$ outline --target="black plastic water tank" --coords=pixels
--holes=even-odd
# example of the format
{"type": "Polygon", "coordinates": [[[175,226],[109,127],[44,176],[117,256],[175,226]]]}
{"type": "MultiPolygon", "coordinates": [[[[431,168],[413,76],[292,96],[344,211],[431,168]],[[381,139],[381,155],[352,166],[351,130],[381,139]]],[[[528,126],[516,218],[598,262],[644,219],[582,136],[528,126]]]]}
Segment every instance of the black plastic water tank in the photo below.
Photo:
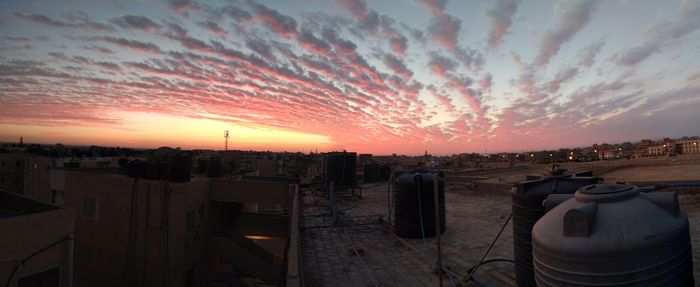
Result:
{"type": "MultiPolygon", "coordinates": [[[[435,220],[434,177],[432,173],[407,173],[397,177],[394,195],[394,233],[399,236],[405,238],[421,238],[421,215],[422,213],[423,230],[426,237],[431,237],[436,235],[435,220]],[[420,209],[423,213],[419,212],[419,197],[420,199],[420,209]]],[[[438,191],[440,230],[442,234],[446,231],[445,214],[444,179],[438,176],[438,191]]]]}
{"type": "Polygon", "coordinates": [[[376,182],[380,180],[381,180],[381,172],[379,164],[373,163],[364,163],[363,168],[364,182],[368,183],[371,182],[376,182]]]}
{"type": "Polygon", "coordinates": [[[170,159],[170,163],[169,180],[173,182],[190,182],[190,175],[192,167],[192,162],[190,156],[186,154],[179,154],[173,155],[170,159]]]}
{"type": "Polygon", "coordinates": [[[206,174],[207,169],[207,165],[208,161],[205,159],[199,159],[197,162],[197,174],[206,174]]]}
{"type": "Polygon", "coordinates": [[[391,171],[391,167],[388,165],[381,165],[380,170],[380,178],[385,181],[389,179],[390,177],[391,171]]]}
{"type": "Polygon", "coordinates": [[[512,200],[513,230],[513,240],[516,282],[519,287],[536,287],[532,257],[532,239],[531,234],[533,226],[544,214],[543,201],[549,194],[572,194],[581,187],[599,182],[601,178],[593,177],[589,171],[571,175],[563,174],[567,170],[553,165],[548,176],[528,176],[529,180],[517,183],[511,190],[512,200]]]}
{"type": "Polygon", "coordinates": [[[134,161],[129,161],[127,165],[127,176],[133,178],[140,177],[138,178],[143,178],[146,172],[146,162],[141,160],[132,160],[134,161]]]}
{"type": "Polygon", "coordinates": [[[326,184],[333,182],[335,187],[346,186],[355,186],[356,184],[357,154],[348,152],[335,152],[326,154],[324,163],[326,178],[326,184]]]}
{"type": "Polygon", "coordinates": [[[207,177],[212,178],[221,177],[223,174],[223,170],[220,159],[218,158],[209,158],[207,162],[206,175],[207,177]]]}
{"type": "Polygon", "coordinates": [[[692,254],[688,220],[680,209],[677,196],[674,192],[640,193],[636,187],[628,184],[598,184],[581,188],[572,196],[551,196],[544,202],[548,212],[535,225],[532,233],[535,273],[538,286],[694,286],[692,254]]]}

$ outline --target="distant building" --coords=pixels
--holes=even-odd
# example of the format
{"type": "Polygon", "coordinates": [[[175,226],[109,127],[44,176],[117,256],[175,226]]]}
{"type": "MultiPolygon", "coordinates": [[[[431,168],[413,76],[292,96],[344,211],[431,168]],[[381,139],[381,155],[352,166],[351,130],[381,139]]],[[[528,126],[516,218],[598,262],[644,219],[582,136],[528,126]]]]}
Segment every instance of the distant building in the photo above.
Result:
{"type": "Polygon", "coordinates": [[[651,156],[660,156],[665,155],[667,154],[667,150],[666,146],[658,145],[656,146],[651,146],[647,148],[648,150],[648,155],[651,156]]]}
{"type": "Polygon", "coordinates": [[[644,139],[635,145],[635,148],[632,154],[632,158],[636,158],[645,157],[649,156],[649,152],[648,148],[653,145],[653,141],[652,141],[648,139],[644,139]]]}
{"type": "Polygon", "coordinates": [[[16,194],[0,191],[0,229],[2,234],[0,238],[0,273],[3,286],[15,287],[32,286],[73,286],[74,221],[74,215],[72,209],[66,209],[53,205],[42,203],[16,194]]]}
{"type": "Polygon", "coordinates": [[[650,146],[648,149],[649,153],[649,156],[653,156],[674,155],[678,153],[678,151],[676,145],[672,140],[668,139],[664,139],[660,144],[654,146],[650,146]]]}
{"type": "Polygon", "coordinates": [[[680,146],[681,153],[684,154],[699,154],[700,152],[700,140],[696,139],[692,140],[685,140],[676,142],[676,144],[680,146]]]}

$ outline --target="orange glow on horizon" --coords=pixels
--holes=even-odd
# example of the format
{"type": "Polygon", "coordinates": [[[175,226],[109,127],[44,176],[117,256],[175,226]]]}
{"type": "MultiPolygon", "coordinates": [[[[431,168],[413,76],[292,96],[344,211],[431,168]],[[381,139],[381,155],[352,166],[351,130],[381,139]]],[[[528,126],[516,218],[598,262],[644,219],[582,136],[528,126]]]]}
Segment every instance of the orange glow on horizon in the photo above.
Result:
{"type": "Polygon", "coordinates": [[[225,130],[230,131],[229,149],[249,150],[300,151],[306,152],[312,149],[325,149],[333,143],[327,136],[271,128],[253,124],[247,125],[209,119],[192,118],[161,114],[136,112],[122,112],[115,115],[123,119],[119,125],[106,127],[94,126],[65,126],[61,127],[34,125],[0,124],[0,128],[3,132],[0,136],[1,141],[14,142],[18,141],[19,137],[24,137],[26,143],[40,143],[49,144],[60,143],[68,145],[92,145],[119,146],[139,148],[153,148],[163,146],[180,147],[188,149],[224,149],[224,139],[223,135],[225,130]]]}

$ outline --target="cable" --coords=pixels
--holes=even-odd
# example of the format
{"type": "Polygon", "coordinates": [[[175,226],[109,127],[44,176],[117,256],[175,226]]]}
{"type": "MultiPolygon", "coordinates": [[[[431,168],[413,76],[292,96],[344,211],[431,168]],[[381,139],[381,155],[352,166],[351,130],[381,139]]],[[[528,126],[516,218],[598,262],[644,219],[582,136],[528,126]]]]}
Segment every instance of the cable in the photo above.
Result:
{"type": "Polygon", "coordinates": [[[11,282],[14,275],[17,271],[23,264],[25,262],[37,255],[67,240],[71,240],[75,239],[69,236],[66,236],[59,240],[54,242],[51,244],[47,246],[36,251],[20,261],[15,267],[11,273],[10,274],[6,282],[5,287],[9,287],[11,282]]]}
{"type": "Polygon", "coordinates": [[[142,283],[142,287],[146,287],[146,280],[147,268],[148,248],[148,237],[149,225],[150,203],[150,186],[147,186],[146,193],[146,205],[145,209],[144,232],[144,239],[143,260],[143,264],[142,268],[143,270],[142,283]]]}
{"type": "Polygon", "coordinates": [[[491,259],[483,261],[481,264],[476,264],[468,269],[467,268],[467,273],[472,273],[470,272],[478,266],[476,265],[482,265],[482,266],[490,263],[505,262],[515,264],[514,260],[501,258],[497,258],[495,259],[491,259]]]}
{"type": "Polygon", "coordinates": [[[163,266],[163,271],[165,279],[163,282],[163,286],[171,286],[171,269],[170,262],[169,239],[169,216],[170,194],[169,181],[172,164],[172,158],[168,156],[168,166],[165,173],[163,199],[162,206],[161,225],[162,231],[161,235],[162,239],[164,261],[162,262],[163,266]]]}
{"type": "Polygon", "coordinates": [[[353,240],[351,235],[349,235],[344,229],[343,232],[349,239],[354,252],[359,259],[363,266],[366,270],[374,286],[379,286],[371,271],[367,265],[365,260],[362,257],[356,247],[353,240]]]}
{"type": "Polygon", "coordinates": [[[691,187],[700,187],[700,182],[675,182],[671,183],[668,183],[655,185],[651,186],[639,187],[639,192],[649,192],[662,189],[674,188],[691,187]]]}
{"type": "Polygon", "coordinates": [[[136,206],[137,196],[136,190],[138,185],[138,176],[134,178],[131,190],[131,194],[129,216],[127,239],[126,272],[126,276],[127,286],[134,286],[135,282],[135,272],[136,242],[135,244],[136,236],[136,230],[138,221],[137,214],[136,206]]]}
{"type": "Polygon", "coordinates": [[[422,242],[426,250],[426,253],[431,257],[433,256],[432,255],[428,246],[427,245],[424,229],[422,209],[422,204],[421,199],[422,195],[421,191],[422,181],[422,177],[419,173],[414,176],[414,182],[417,182],[418,202],[419,219],[421,230],[422,242]]]}
{"type": "Polygon", "coordinates": [[[366,223],[350,224],[328,225],[311,226],[302,228],[301,227],[300,231],[304,231],[309,229],[322,228],[344,227],[357,226],[368,225],[381,224],[380,222],[374,222],[370,223],[366,223]]]}
{"type": "MultiPolygon", "coordinates": [[[[422,175],[417,173],[414,177],[414,181],[418,182],[417,183],[418,199],[419,220],[421,229],[422,242],[428,256],[432,259],[432,254],[427,244],[424,229],[423,219],[422,206],[421,198],[422,196],[421,190],[422,184],[422,175]]],[[[457,287],[452,277],[448,273],[452,287],[457,287]]],[[[439,266],[443,272],[445,270],[444,266],[439,266]]],[[[437,178],[433,177],[433,180],[438,180],[437,178]]]]}
{"type": "Polygon", "coordinates": [[[472,280],[473,276],[477,271],[479,267],[483,264],[485,259],[495,245],[495,244],[510,221],[512,217],[512,213],[511,213],[503,225],[487,250],[482,257],[478,264],[475,266],[473,268],[468,274],[468,276],[467,280],[472,280]]]}

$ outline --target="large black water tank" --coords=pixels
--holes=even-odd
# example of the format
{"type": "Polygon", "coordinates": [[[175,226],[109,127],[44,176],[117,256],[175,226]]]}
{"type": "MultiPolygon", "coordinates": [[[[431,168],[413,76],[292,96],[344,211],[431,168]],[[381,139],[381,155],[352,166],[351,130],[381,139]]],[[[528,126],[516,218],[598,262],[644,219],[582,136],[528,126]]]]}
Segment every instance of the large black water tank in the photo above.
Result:
{"type": "MultiPolygon", "coordinates": [[[[432,173],[408,173],[397,177],[394,195],[394,225],[393,229],[395,234],[404,238],[422,238],[421,231],[419,205],[419,191],[420,193],[420,209],[422,213],[423,229],[426,237],[431,237],[436,235],[435,220],[434,177],[432,173]]],[[[445,214],[444,179],[438,176],[438,190],[440,229],[442,234],[446,231],[445,214]]]]}
{"type": "Polygon", "coordinates": [[[207,165],[208,161],[205,159],[199,159],[197,162],[197,174],[206,174],[207,169],[207,165]]]}
{"type": "Polygon", "coordinates": [[[146,172],[146,168],[147,163],[145,161],[137,160],[132,160],[134,161],[129,161],[127,165],[127,176],[132,178],[136,178],[137,177],[142,178],[146,172]]]}
{"type": "Polygon", "coordinates": [[[381,169],[379,164],[375,163],[365,163],[363,166],[363,175],[364,175],[363,179],[365,183],[376,182],[381,180],[381,169]]]}
{"type": "Polygon", "coordinates": [[[572,196],[554,196],[547,198],[545,205],[548,212],[535,224],[532,235],[536,279],[538,286],[694,286],[692,255],[688,219],[680,209],[675,192],[639,193],[636,187],[626,184],[598,184],[581,188],[572,196]]]}
{"type": "Polygon", "coordinates": [[[385,181],[389,179],[390,177],[391,171],[391,167],[388,165],[381,165],[380,170],[380,178],[385,181]]]}
{"type": "Polygon", "coordinates": [[[206,175],[207,177],[212,178],[221,177],[223,174],[223,169],[220,158],[209,158],[207,162],[206,175]]]}
{"type": "Polygon", "coordinates": [[[324,164],[324,168],[326,177],[326,184],[333,182],[335,187],[346,186],[356,186],[357,153],[342,152],[326,153],[324,164]]]}
{"type": "Polygon", "coordinates": [[[190,156],[186,154],[179,154],[171,156],[170,161],[169,180],[173,182],[190,182],[190,175],[192,167],[192,162],[190,156]]]}
{"type": "Polygon", "coordinates": [[[528,180],[516,184],[511,191],[512,199],[513,231],[513,241],[516,282],[519,287],[532,287],[536,286],[532,258],[532,241],[531,234],[533,226],[544,214],[543,202],[546,197],[551,194],[572,194],[581,187],[599,182],[601,178],[593,177],[591,172],[586,172],[570,175],[563,174],[567,170],[553,165],[549,176],[528,176],[528,180]]]}

